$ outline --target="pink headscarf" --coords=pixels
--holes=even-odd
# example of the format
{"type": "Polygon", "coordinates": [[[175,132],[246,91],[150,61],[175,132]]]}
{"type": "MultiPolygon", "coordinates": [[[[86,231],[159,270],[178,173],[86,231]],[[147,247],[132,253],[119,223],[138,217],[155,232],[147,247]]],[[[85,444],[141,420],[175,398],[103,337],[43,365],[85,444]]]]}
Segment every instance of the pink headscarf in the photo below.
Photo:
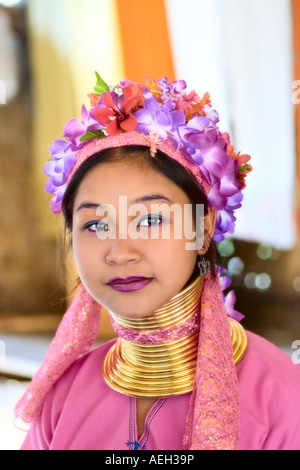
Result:
{"type": "MultiPolygon", "coordinates": [[[[208,275],[204,280],[201,298],[201,316],[197,368],[183,443],[184,449],[212,450],[221,449],[234,450],[239,448],[239,428],[240,428],[238,383],[233,355],[230,329],[219,280],[208,275]]],[[[40,367],[23,396],[17,404],[15,411],[16,417],[29,424],[37,419],[41,411],[46,395],[56,381],[73,362],[91,349],[98,336],[100,313],[101,306],[94,300],[81,284],[72,303],[65,314],[47,353],[40,367]]],[[[131,145],[143,145],[150,148],[153,153],[158,149],[177,161],[194,176],[207,194],[210,188],[200,169],[189,161],[184,155],[181,149],[175,150],[172,143],[168,140],[162,142],[137,132],[126,133],[95,140],[85,145],[78,153],[76,163],[69,176],[68,183],[80,166],[87,158],[104,149],[131,145]]]]}

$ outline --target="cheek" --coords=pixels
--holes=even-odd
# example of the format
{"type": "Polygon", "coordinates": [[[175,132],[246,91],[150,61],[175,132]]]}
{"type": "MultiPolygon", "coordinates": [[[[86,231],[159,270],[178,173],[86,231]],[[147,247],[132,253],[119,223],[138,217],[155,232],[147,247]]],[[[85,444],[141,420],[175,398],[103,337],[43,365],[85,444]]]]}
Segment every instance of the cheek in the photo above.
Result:
{"type": "MultiPolygon", "coordinates": [[[[190,240],[182,240],[180,254],[181,252],[181,264],[185,266],[187,271],[187,272],[191,272],[194,270],[197,260],[198,253],[196,249],[192,247],[191,246],[190,240]]],[[[179,253],[179,249],[178,247],[178,251],[179,253]]]]}
{"type": "Polygon", "coordinates": [[[173,267],[178,276],[179,270],[182,274],[187,275],[193,271],[195,267],[197,260],[198,252],[194,249],[187,249],[187,245],[188,241],[184,239],[171,239],[167,241],[167,245],[162,244],[160,248],[160,253],[157,254],[157,259],[160,259],[160,262],[168,264],[169,267],[173,267]]]}
{"type": "Polygon", "coordinates": [[[74,259],[78,272],[80,276],[84,276],[85,273],[89,273],[89,271],[93,269],[93,265],[96,261],[95,250],[92,243],[88,243],[83,239],[82,235],[75,232],[73,235],[72,243],[73,249],[73,255],[74,259]]]}

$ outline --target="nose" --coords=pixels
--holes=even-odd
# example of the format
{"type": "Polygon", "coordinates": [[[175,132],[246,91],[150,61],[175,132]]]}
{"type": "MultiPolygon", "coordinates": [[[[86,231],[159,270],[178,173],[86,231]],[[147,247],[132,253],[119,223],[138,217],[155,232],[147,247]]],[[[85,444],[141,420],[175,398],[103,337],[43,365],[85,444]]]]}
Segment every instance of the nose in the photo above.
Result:
{"type": "Polygon", "coordinates": [[[138,262],[141,258],[141,254],[137,248],[135,240],[125,239],[115,239],[110,241],[111,242],[106,255],[106,262],[111,265],[115,264],[116,265],[125,265],[128,263],[134,263],[138,262]]]}

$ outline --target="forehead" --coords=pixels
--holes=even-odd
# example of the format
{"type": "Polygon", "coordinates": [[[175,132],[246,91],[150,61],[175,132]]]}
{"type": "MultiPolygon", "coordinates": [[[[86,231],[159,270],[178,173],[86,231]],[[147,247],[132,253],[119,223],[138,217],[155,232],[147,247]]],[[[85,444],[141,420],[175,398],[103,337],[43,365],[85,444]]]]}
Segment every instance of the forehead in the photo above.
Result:
{"type": "Polygon", "coordinates": [[[75,206],[87,199],[99,203],[114,199],[121,195],[134,199],[139,197],[143,194],[152,193],[159,193],[164,195],[175,202],[182,203],[189,203],[188,198],[183,190],[170,179],[166,176],[150,167],[136,162],[128,161],[124,162],[123,161],[102,163],[97,165],[84,176],[78,188],[75,200],[75,206]]]}

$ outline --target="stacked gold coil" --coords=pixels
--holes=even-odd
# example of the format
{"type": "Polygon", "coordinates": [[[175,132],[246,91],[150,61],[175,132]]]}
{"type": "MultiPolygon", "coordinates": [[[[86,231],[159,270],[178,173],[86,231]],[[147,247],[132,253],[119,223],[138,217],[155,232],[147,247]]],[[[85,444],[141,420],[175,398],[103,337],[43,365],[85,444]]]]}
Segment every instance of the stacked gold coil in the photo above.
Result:
{"type": "Polygon", "coordinates": [[[203,280],[203,278],[198,277],[188,286],[182,291],[175,296],[164,306],[157,310],[151,315],[141,319],[135,319],[123,318],[111,312],[111,316],[116,323],[125,328],[136,330],[154,330],[163,328],[166,329],[185,321],[196,313],[199,307],[199,301],[203,280]]]}
{"type": "MultiPolygon", "coordinates": [[[[199,333],[198,331],[179,340],[161,344],[142,344],[119,338],[108,352],[103,365],[104,379],[111,388],[127,395],[138,397],[162,397],[180,395],[192,392],[197,360],[199,333]]],[[[158,330],[162,328],[166,329],[185,321],[199,311],[199,302],[202,285],[202,278],[197,278],[194,282],[176,296],[165,306],[147,318],[138,320],[119,317],[111,313],[114,321],[123,327],[136,330],[158,330]]],[[[233,355],[236,364],[241,360],[245,353],[247,345],[247,336],[243,327],[235,319],[229,318],[229,322],[233,347],[233,355]]]]}
{"type": "MultiPolygon", "coordinates": [[[[179,395],[190,392],[192,389],[197,360],[198,340],[199,332],[189,335],[179,340],[156,345],[136,343],[120,338],[110,350],[105,358],[104,367],[104,377],[106,381],[113,389],[131,396],[154,397],[161,397],[173,395],[179,395]]],[[[170,328],[184,322],[199,311],[199,303],[203,279],[198,277],[182,291],[171,299],[166,305],[155,311],[153,315],[140,319],[131,319],[120,317],[112,313],[112,317],[115,322],[125,328],[130,330],[151,331],[170,328]]]]}
{"type": "Polygon", "coordinates": [[[104,376],[107,382],[113,389],[131,396],[148,397],[160,397],[180,395],[190,392],[192,389],[196,366],[198,345],[198,333],[193,335],[168,344],[152,345],[146,345],[133,343],[123,340],[118,340],[116,344],[111,348],[105,359],[104,368],[104,376]]]}
{"type": "Polygon", "coordinates": [[[247,339],[247,335],[245,330],[240,323],[233,319],[229,317],[229,321],[233,348],[233,355],[235,363],[236,364],[238,364],[244,356],[247,348],[248,341],[247,339]]]}

